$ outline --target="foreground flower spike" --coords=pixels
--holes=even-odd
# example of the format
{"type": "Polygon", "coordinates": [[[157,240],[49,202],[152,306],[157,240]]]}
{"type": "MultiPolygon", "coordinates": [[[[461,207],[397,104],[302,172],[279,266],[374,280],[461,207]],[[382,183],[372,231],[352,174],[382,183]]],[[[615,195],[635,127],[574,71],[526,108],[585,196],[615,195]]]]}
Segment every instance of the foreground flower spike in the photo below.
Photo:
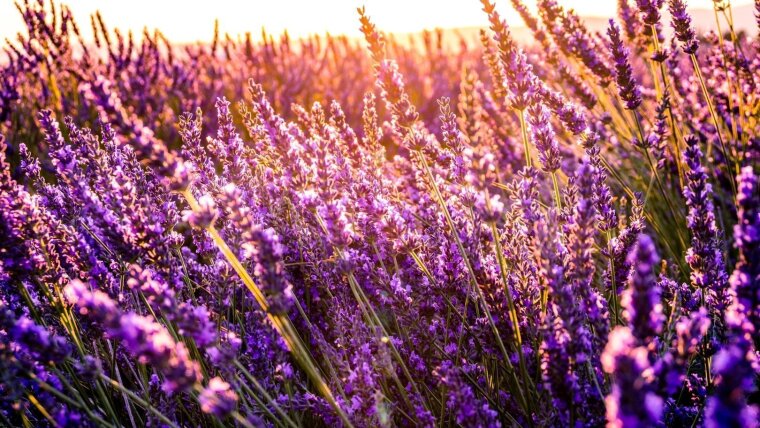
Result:
{"type": "Polygon", "coordinates": [[[698,48],[699,44],[692,26],[690,17],[686,10],[686,2],[682,0],[670,0],[668,5],[671,18],[671,23],[677,39],[681,42],[684,53],[688,55],[695,54],[698,48]]]}
{"type": "Polygon", "coordinates": [[[561,157],[554,130],[550,122],[549,110],[541,104],[534,104],[528,110],[528,120],[531,137],[533,143],[538,150],[542,168],[542,170],[548,173],[552,173],[556,171],[560,168],[561,157]]]}
{"type": "Polygon", "coordinates": [[[748,166],[742,169],[737,179],[739,192],[737,196],[738,221],[734,228],[735,245],[738,251],[738,259],[730,280],[732,302],[726,313],[726,322],[729,327],[735,330],[735,334],[744,341],[750,342],[754,341],[755,349],[760,349],[760,340],[757,335],[760,330],[760,269],[760,182],[752,167],[748,166]]]}
{"type": "Polygon", "coordinates": [[[659,267],[660,260],[651,238],[645,234],[641,234],[636,245],[630,255],[628,261],[631,266],[631,272],[628,281],[628,287],[621,300],[621,304],[625,308],[624,314],[631,327],[631,333],[637,339],[637,343],[642,345],[653,344],[656,337],[661,333],[663,320],[659,289],[655,270],[659,267]]]}
{"type": "Polygon", "coordinates": [[[712,185],[708,182],[708,178],[705,168],[702,164],[702,155],[697,138],[693,136],[686,136],[687,147],[684,153],[684,161],[688,168],[686,175],[687,180],[683,191],[689,211],[688,218],[688,227],[692,236],[691,245],[686,254],[686,260],[691,270],[690,277],[693,285],[701,290],[709,307],[714,312],[722,311],[728,303],[727,289],[728,281],[721,249],[719,243],[713,201],[712,185]]]}
{"type": "Polygon", "coordinates": [[[758,417],[760,417],[758,406],[747,403],[747,391],[753,390],[753,382],[757,374],[752,365],[757,363],[755,354],[746,347],[740,346],[731,346],[720,351],[713,359],[713,370],[715,378],[715,394],[709,398],[705,411],[705,428],[732,427],[746,427],[757,426],[758,417]]]}
{"type": "Polygon", "coordinates": [[[174,392],[185,391],[197,383],[201,377],[200,368],[197,362],[192,360],[187,349],[184,344],[176,342],[165,328],[148,317],[130,313],[121,316],[118,321],[118,327],[110,327],[109,336],[119,340],[122,345],[143,364],[150,365],[165,375],[166,379],[162,387],[165,391],[174,392]]]}
{"type": "Polygon", "coordinates": [[[634,110],[640,106],[641,102],[640,90],[637,83],[633,77],[632,68],[629,62],[629,51],[624,45],[623,41],[620,34],[620,29],[613,19],[610,19],[607,33],[610,40],[610,49],[615,65],[615,75],[620,97],[625,103],[627,109],[634,110]]]}
{"type": "Polygon", "coordinates": [[[643,346],[636,346],[637,341],[628,327],[618,327],[609,335],[609,341],[602,355],[602,363],[606,373],[616,373],[611,392],[605,399],[607,413],[607,427],[613,427],[618,428],[640,426],[654,426],[660,421],[663,410],[663,401],[655,392],[652,386],[652,378],[653,372],[649,358],[649,351],[643,346]]]}
{"type": "Polygon", "coordinates": [[[214,377],[209,382],[208,386],[203,389],[199,395],[199,401],[202,412],[213,414],[219,417],[223,418],[231,413],[235,409],[238,399],[237,394],[232,390],[230,385],[218,377],[214,377]]]}
{"type": "Polygon", "coordinates": [[[122,346],[143,364],[147,364],[155,368],[165,376],[166,380],[161,387],[168,392],[177,392],[184,391],[196,384],[201,379],[200,366],[190,358],[188,351],[184,344],[176,342],[165,328],[150,318],[133,313],[123,313],[105,293],[90,290],[87,285],[75,279],[64,288],[64,294],[68,302],[78,308],[79,312],[97,324],[112,338],[117,339],[122,346]]]}
{"type": "Polygon", "coordinates": [[[70,344],[64,338],[51,333],[48,329],[44,328],[25,316],[15,319],[13,317],[4,306],[0,306],[0,326],[7,331],[11,339],[20,347],[17,351],[33,353],[40,362],[63,363],[70,354],[71,350],[70,344]]]}
{"type": "Polygon", "coordinates": [[[512,107],[521,112],[533,104],[538,90],[536,77],[523,51],[517,46],[512,38],[506,23],[495,9],[495,5],[487,0],[482,0],[483,10],[488,16],[494,40],[497,44],[499,58],[504,69],[506,81],[510,91],[509,99],[512,107]]]}
{"type": "Polygon", "coordinates": [[[79,314],[85,316],[90,320],[106,329],[118,325],[121,312],[114,301],[105,293],[99,290],[92,290],[80,280],[73,280],[63,289],[63,294],[69,304],[75,305],[79,314]]]}

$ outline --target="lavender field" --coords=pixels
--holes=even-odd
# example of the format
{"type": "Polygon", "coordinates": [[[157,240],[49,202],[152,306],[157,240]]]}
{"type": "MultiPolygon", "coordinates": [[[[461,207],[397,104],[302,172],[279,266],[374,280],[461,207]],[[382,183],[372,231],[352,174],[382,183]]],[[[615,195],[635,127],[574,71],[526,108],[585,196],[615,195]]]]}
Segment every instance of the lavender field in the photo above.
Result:
{"type": "Polygon", "coordinates": [[[98,14],[79,22],[63,3],[25,0],[16,5],[27,29],[1,44],[0,77],[0,427],[759,427],[760,395],[760,0],[754,1],[755,31],[738,30],[729,0],[715,1],[712,30],[697,30],[683,0],[618,0],[618,15],[603,32],[589,29],[568,0],[538,0],[538,13],[518,0],[498,0],[518,11],[533,40],[517,40],[491,0],[470,1],[482,14],[483,31],[469,39],[450,31],[429,30],[408,41],[373,24],[371,7],[356,11],[363,41],[344,36],[228,35],[220,31],[208,43],[176,44],[157,29],[137,34],[112,27],[98,14]],[[94,40],[82,35],[91,25],[94,40]]]}

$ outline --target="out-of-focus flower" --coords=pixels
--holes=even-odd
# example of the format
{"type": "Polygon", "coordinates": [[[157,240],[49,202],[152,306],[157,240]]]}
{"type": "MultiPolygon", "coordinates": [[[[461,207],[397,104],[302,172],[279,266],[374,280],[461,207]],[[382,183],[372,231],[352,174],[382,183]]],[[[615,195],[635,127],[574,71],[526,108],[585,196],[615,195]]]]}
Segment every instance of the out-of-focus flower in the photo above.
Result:
{"type": "Polygon", "coordinates": [[[202,411],[216,416],[222,418],[226,416],[234,410],[237,404],[238,398],[237,394],[233,391],[228,383],[218,377],[210,379],[208,385],[201,392],[198,398],[202,411]]]}
{"type": "Polygon", "coordinates": [[[663,404],[662,400],[651,387],[652,378],[654,374],[649,359],[649,353],[645,347],[636,345],[637,341],[628,327],[618,327],[609,335],[609,341],[602,355],[602,362],[604,369],[607,373],[615,373],[612,391],[605,399],[607,411],[607,427],[652,426],[659,422],[663,412],[663,404]]]}
{"type": "Polygon", "coordinates": [[[631,326],[631,334],[637,339],[639,344],[644,345],[652,343],[661,332],[663,320],[662,308],[655,269],[657,269],[660,261],[652,240],[647,234],[641,234],[636,245],[629,256],[629,263],[631,267],[631,272],[628,281],[628,289],[622,294],[621,303],[625,309],[624,314],[631,326]]]}

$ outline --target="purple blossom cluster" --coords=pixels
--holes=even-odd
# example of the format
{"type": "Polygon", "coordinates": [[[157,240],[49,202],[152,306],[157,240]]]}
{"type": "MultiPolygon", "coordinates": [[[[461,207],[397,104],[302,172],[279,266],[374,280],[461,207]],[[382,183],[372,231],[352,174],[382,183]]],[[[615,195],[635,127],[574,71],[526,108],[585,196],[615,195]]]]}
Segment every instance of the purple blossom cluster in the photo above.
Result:
{"type": "Polygon", "coordinates": [[[339,36],[237,38],[215,31],[211,43],[173,44],[158,30],[137,36],[107,27],[99,13],[92,16],[93,42],[86,41],[67,7],[53,2],[25,0],[17,5],[27,30],[2,48],[7,61],[0,62],[0,426],[479,427],[589,426],[758,427],[760,397],[760,122],[757,117],[760,39],[734,30],[731,5],[715,2],[717,32],[697,34],[685,2],[657,0],[621,0],[605,34],[592,30],[573,10],[554,0],[539,0],[537,15],[520,0],[511,1],[537,43],[519,42],[493,2],[482,0],[484,29],[473,39],[430,30],[406,42],[381,32],[364,7],[357,18],[367,44],[339,36]]]}

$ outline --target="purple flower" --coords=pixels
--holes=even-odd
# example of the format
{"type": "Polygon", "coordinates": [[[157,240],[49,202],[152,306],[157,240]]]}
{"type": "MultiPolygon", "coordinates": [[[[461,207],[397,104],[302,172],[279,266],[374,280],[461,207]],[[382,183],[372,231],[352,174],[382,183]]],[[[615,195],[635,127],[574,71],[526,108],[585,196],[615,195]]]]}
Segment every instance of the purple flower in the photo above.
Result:
{"type": "Polygon", "coordinates": [[[593,181],[594,196],[593,199],[598,213],[599,223],[598,227],[602,230],[609,231],[618,225],[618,215],[613,203],[613,194],[607,182],[608,176],[608,172],[606,168],[602,163],[601,157],[599,153],[600,149],[597,145],[586,149],[586,151],[589,161],[594,168],[593,181]]]}
{"type": "Polygon", "coordinates": [[[668,111],[670,108],[670,98],[668,93],[664,93],[662,98],[656,108],[656,118],[653,133],[649,138],[650,141],[645,142],[642,148],[647,149],[652,148],[653,153],[658,169],[663,170],[668,160],[667,146],[668,128],[667,120],[668,118],[668,111]]]}
{"type": "Polygon", "coordinates": [[[579,59],[599,80],[601,86],[606,87],[610,82],[612,72],[604,59],[600,54],[602,48],[598,44],[598,39],[591,34],[581,19],[572,9],[566,10],[554,0],[538,0],[539,14],[548,30],[552,35],[559,48],[567,55],[579,59]]]}
{"type": "Polygon", "coordinates": [[[654,426],[659,422],[663,412],[663,401],[655,392],[652,387],[654,373],[650,364],[649,352],[644,346],[636,346],[637,340],[633,335],[630,329],[626,327],[616,327],[610,335],[608,343],[602,355],[602,362],[605,372],[615,374],[611,392],[605,399],[607,414],[608,427],[619,427],[654,426]]]}
{"type": "Polygon", "coordinates": [[[131,130],[132,135],[129,141],[141,161],[153,168],[159,175],[163,177],[170,189],[180,191],[186,189],[190,182],[189,172],[183,160],[168,150],[165,144],[154,137],[153,133],[142,121],[127,112],[118,94],[113,90],[112,83],[107,77],[99,74],[93,83],[84,83],[80,89],[83,93],[83,97],[93,102],[99,110],[102,122],[107,123],[109,114],[117,118],[116,122],[131,130]]]}
{"type": "Polygon", "coordinates": [[[224,418],[235,409],[238,399],[237,394],[233,391],[228,383],[218,377],[213,377],[208,384],[200,393],[198,398],[202,411],[206,413],[212,414],[220,418],[224,418]]]}
{"type": "Polygon", "coordinates": [[[686,181],[683,191],[689,211],[687,219],[689,229],[692,235],[691,245],[686,254],[686,260],[691,270],[690,276],[693,286],[701,289],[710,308],[714,311],[722,311],[728,303],[728,281],[722,254],[718,238],[718,231],[715,220],[712,186],[708,181],[708,176],[702,164],[702,153],[700,149],[698,140],[693,136],[686,136],[687,147],[684,153],[684,160],[688,168],[686,172],[686,181]]]}
{"type": "Polygon", "coordinates": [[[628,288],[622,296],[621,303],[625,309],[624,314],[631,327],[631,333],[641,345],[651,344],[661,332],[663,320],[662,308],[656,273],[660,260],[652,240],[647,234],[641,234],[636,245],[628,257],[628,262],[631,266],[630,276],[628,280],[628,288]]]}
{"type": "Polygon", "coordinates": [[[78,280],[72,280],[64,289],[64,295],[69,304],[76,306],[79,314],[100,325],[106,329],[118,324],[118,320],[120,315],[120,311],[113,300],[105,293],[99,290],[91,291],[88,286],[78,280]]]}
{"type": "Polygon", "coordinates": [[[489,28],[479,32],[482,49],[443,31],[426,32],[408,43],[382,34],[360,8],[361,44],[341,36],[293,38],[263,34],[261,43],[216,34],[210,44],[176,45],[157,30],[136,36],[107,28],[98,13],[92,19],[95,47],[85,41],[69,10],[53,1],[18,1],[25,28],[0,53],[0,191],[0,425],[169,425],[238,424],[346,426],[386,426],[673,426],[750,424],[756,399],[760,318],[758,138],[752,102],[757,91],[758,41],[751,37],[722,38],[715,32],[699,35],[683,0],[668,0],[672,28],[663,29],[661,0],[617,0],[618,17],[600,32],[559,0],[538,0],[536,12],[523,0],[510,0],[537,43],[530,46],[515,35],[493,0],[481,0],[489,28]],[[645,164],[638,151],[652,154],[657,175],[639,177],[645,164]],[[523,138],[538,164],[523,169],[523,138]],[[717,147],[718,128],[727,135],[729,159],[717,147]],[[734,183],[729,172],[746,164],[734,183]]]}
{"type": "Polygon", "coordinates": [[[629,42],[634,42],[641,37],[642,23],[636,12],[631,6],[628,0],[618,0],[618,20],[622,23],[625,34],[629,42]]]}
{"type": "Polygon", "coordinates": [[[81,282],[75,279],[65,287],[64,293],[69,303],[77,307],[80,314],[101,325],[110,337],[118,339],[127,351],[138,359],[141,363],[151,365],[167,377],[162,389],[168,392],[177,392],[185,390],[196,383],[201,377],[200,368],[197,362],[191,360],[187,348],[181,343],[176,342],[167,329],[150,318],[133,313],[123,313],[107,295],[99,291],[92,292],[81,282]]]}
{"type": "Polygon", "coordinates": [[[406,92],[403,78],[398,70],[398,66],[396,62],[391,60],[383,60],[377,67],[378,86],[382,97],[386,102],[387,107],[400,127],[405,128],[411,127],[417,120],[419,116],[415,108],[410,101],[409,96],[406,92]]]}
{"type": "Polygon", "coordinates": [[[213,224],[218,215],[216,205],[212,197],[209,194],[205,194],[198,198],[198,210],[188,210],[183,213],[184,215],[183,219],[195,227],[200,228],[207,228],[213,224]]]}
{"type": "Polygon", "coordinates": [[[260,282],[260,286],[266,297],[269,305],[269,311],[273,313],[283,313],[288,311],[292,304],[292,286],[286,277],[283,260],[283,250],[279,237],[273,229],[263,227],[255,223],[249,208],[243,205],[243,193],[231,183],[224,187],[221,202],[228,212],[230,221],[241,235],[242,248],[247,258],[252,258],[255,263],[253,273],[260,282]]]}
{"type": "Polygon", "coordinates": [[[658,24],[660,19],[660,9],[664,1],[665,0],[636,0],[636,3],[641,14],[643,20],[645,24],[652,26],[658,24]]]}
{"type": "Polygon", "coordinates": [[[561,160],[559,148],[553,128],[551,124],[548,110],[543,104],[538,103],[531,105],[528,109],[528,122],[530,125],[531,140],[538,150],[539,156],[542,166],[542,170],[549,173],[554,172],[559,169],[561,160]]]}
{"type": "Polygon", "coordinates": [[[504,213],[504,204],[501,200],[501,195],[488,195],[484,193],[478,193],[475,207],[485,223],[491,223],[498,222],[502,217],[504,213]]]}
{"type": "Polygon", "coordinates": [[[714,358],[712,366],[715,377],[715,394],[709,398],[705,410],[705,424],[706,428],[731,427],[748,427],[757,426],[758,417],[760,414],[756,405],[747,404],[746,398],[749,393],[754,390],[754,380],[756,373],[752,366],[754,355],[747,347],[739,346],[730,346],[720,351],[714,358]]]}
{"type": "Polygon", "coordinates": [[[120,340],[122,345],[143,364],[147,364],[157,369],[166,376],[166,380],[162,388],[168,392],[177,392],[186,390],[200,380],[201,375],[199,365],[190,359],[189,353],[184,344],[176,342],[165,328],[148,317],[130,313],[126,313],[119,318],[118,327],[111,328],[109,332],[110,336],[120,340]]]}
{"type": "Polygon", "coordinates": [[[756,337],[760,329],[760,267],[760,184],[750,165],[743,168],[737,178],[738,188],[737,200],[738,220],[734,228],[734,243],[738,251],[738,261],[729,280],[731,288],[730,292],[732,300],[725,314],[726,322],[736,336],[745,340],[754,340],[755,347],[760,346],[760,340],[756,337]]]}
{"type": "Polygon", "coordinates": [[[162,310],[168,312],[173,312],[176,305],[175,293],[164,280],[151,269],[143,269],[137,265],[130,265],[129,270],[129,278],[126,285],[131,289],[142,293],[150,304],[157,310],[162,310]]]}
{"type": "Polygon", "coordinates": [[[509,32],[507,25],[495,9],[495,5],[487,0],[481,0],[484,12],[489,16],[490,27],[494,34],[493,38],[497,45],[499,59],[503,68],[509,92],[508,98],[512,107],[518,110],[524,110],[535,102],[538,89],[538,81],[523,51],[516,45],[509,32]]]}
{"type": "MultiPolygon", "coordinates": [[[[11,338],[20,347],[22,351],[29,352],[37,358],[39,362],[61,363],[71,354],[71,345],[62,337],[54,334],[44,327],[37,324],[30,319],[24,316],[17,319],[13,320],[11,315],[7,313],[1,314],[0,326],[8,330],[11,338]]],[[[0,304],[0,311],[6,312],[6,309],[0,304]]]]}
{"type": "Polygon", "coordinates": [[[621,38],[619,28],[613,19],[609,19],[609,27],[607,31],[610,41],[609,47],[615,64],[615,75],[620,97],[625,103],[627,109],[634,110],[641,104],[641,99],[639,86],[634,78],[631,66],[628,59],[629,53],[628,49],[625,47],[621,38]]]}
{"type": "Polygon", "coordinates": [[[644,219],[644,204],[642,195],[637,195],[633,200],[632,214],[628,219],[628,224],[610,242],[611,251],[607,256],[611,258],[612,267],[605,272],[605,288],[611,291],[613,282],[618,293],[621,293],[625,289],[624,285],[628,279],[631,268],[629,256],[645,226],[644,219]]]}
{"type": "Polygon", "coordinates": [[[682,0],[669,0],[669,11],[671,15],[671,25],[673,28],[677,39],[681,42],[684,53],[691,55],[697,51],[699,44],[691,24],[691,18],[686,10],[686,3],[682,0]]]}
{"type": "Polygon", "coordinates": [[[703,341],[707,335],[711,322],[704,307],[691,313],[688,317],[684,317],[675,323],[675,339],[669,353],[664,355],[661,361],[660,378],[661,391],[668,395],[679,393],[683,387],[689,372],[689,368],[697,354],[701,350],[703,341]]]}
{"type": "Polygon", "coordinates": [[[448,397],[446,403],[448,410],[452,412],[455,420],[458,425],[465,426],[475,426],[487,428],[496,428],[501,427],[497,412],[492,409],[486,401],[477,398],[472,389],[468,384],[462,381],[460,371],[457,367],[453,366],[448,361],[434,371],[438,380],[446,389],[448,397]]]}

